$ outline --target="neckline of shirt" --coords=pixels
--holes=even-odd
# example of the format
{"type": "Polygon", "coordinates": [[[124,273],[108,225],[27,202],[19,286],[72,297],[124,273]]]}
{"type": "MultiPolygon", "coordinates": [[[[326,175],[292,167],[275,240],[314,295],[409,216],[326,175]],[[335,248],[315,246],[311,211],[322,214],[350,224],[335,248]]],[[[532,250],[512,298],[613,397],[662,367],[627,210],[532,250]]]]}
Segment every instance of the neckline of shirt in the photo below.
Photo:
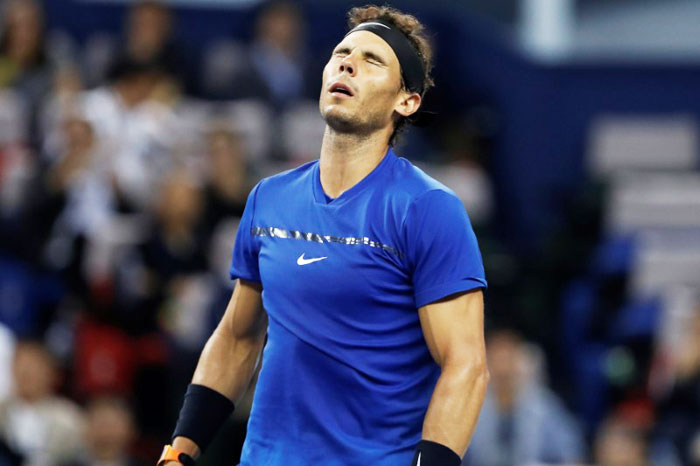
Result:
{"type": "Polygon", "coordinates": [[[378,165],[369,173],[357,183],[345,191],[339,196],[328,201],[328,197],[324,191],[320,179],[320,160],[316,162],[313,172],[313,195],[315,203],[327,207],[336,207],[344,203],[365,189],[389,164],[392,159],[396,157],[393,151],[390,147],[378,165]]]}

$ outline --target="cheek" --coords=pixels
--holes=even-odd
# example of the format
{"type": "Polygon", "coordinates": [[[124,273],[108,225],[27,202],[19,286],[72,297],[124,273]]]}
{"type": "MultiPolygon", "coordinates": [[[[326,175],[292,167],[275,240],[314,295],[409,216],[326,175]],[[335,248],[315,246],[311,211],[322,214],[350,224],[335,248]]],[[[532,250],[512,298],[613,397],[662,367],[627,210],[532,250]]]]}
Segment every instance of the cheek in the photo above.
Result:
{"type": "Polygon", "coordinates": [[[333,66],[332,60],[331,60],[324,66],[322,74],[322,83],[325,89],[325,85],[327,81],[327,79],[333,66]]]}
{"type": "Polygon", "coordinates": [[[385,109],[389,112],[389,108],[393,113],[393,107],[395,94],[392,88],[388,86],[385,80],[379,80],[375,81],[368,81],[364,88],[365,91],[363,100],[365,105],[378,109],[385,109]]]}

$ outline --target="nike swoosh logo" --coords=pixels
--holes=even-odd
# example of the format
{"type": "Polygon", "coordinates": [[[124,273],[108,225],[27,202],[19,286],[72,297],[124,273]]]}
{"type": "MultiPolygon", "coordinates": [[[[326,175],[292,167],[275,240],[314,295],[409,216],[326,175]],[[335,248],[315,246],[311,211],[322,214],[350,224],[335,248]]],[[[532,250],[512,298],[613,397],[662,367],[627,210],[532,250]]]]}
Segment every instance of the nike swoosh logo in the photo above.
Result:
{"type": "Polygon", "coordinates": [[[415,466],[420,466],[421,464],[421,456],[422,452],[419,452],[419,455],[417,461],[417,465],[415,466]]]}
{"type": "Polygon", "coordinates": [[[322,257],[306,259],[304,257],[305,253],[302,253],[297,260],[297,264],[301,266],[305,265],[322,260],[327,258],[326,256],[322,257]]]}

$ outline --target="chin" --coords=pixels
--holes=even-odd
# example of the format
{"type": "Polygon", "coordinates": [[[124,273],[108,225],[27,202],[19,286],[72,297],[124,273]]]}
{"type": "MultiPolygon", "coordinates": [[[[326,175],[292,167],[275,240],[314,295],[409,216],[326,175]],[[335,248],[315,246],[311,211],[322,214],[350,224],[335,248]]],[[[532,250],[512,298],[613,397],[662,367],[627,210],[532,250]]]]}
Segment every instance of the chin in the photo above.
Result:
{"type": "Polygon", "coordinates": [[[358,118],[348,112],[337,109],[330,108],[332,109],[326,109],[322,114],[323,118],[328,126],[332,129],[338,132],[349,133],[359,132],[362,126],[358,118]]]}

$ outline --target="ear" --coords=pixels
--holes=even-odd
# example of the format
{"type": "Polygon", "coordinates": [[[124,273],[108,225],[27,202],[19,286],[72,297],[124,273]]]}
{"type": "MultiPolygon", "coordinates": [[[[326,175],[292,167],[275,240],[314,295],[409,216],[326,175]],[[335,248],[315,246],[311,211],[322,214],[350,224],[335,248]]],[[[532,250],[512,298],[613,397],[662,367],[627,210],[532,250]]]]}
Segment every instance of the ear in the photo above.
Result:
{"type": "Polygon", "coordinates": [[[419,108],[422,102],[420,94],[414,92],[410,92],[405,90],[401,90],[396,104],[394,109],[397,113],[403,117],[408,117],[415,113],[419,108]]]}

